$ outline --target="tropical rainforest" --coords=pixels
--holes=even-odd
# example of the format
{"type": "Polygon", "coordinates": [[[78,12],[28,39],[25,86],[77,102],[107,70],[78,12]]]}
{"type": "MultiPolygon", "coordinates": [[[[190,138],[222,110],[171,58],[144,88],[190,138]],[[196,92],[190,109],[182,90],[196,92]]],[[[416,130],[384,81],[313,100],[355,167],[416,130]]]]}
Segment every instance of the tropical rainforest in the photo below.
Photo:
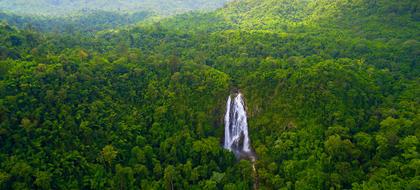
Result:
{"type": "Polygon", "coordinates": [[[292,190],[320,189],[393,190],[403,189],[420,190],[420,2],[416,0],[196,0],[138,0],[103,1],[63,0],[0,0],[0,189],[161,189],[292,190]],[[232,91],[238,89],[244,95],[248,117],[249,135],[257,160],[238,159],[230,151],[223,148],[224,128],[224,116],[227,98],[232,91]]]}

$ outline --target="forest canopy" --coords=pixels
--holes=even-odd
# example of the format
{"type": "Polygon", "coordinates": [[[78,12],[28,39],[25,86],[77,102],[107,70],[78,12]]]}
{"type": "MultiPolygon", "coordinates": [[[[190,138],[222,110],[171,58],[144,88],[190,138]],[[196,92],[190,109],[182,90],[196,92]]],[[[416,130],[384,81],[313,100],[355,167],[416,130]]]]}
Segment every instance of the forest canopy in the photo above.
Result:
{"type": "MultiPolygon", "coordinates": [[[[20,13],[27,8],[34,12],[47,11],[55,6],[72,11],[85,5],[78,1],[35,1],[22,5],[21,1],[0,1],[0,82],[0,189],[216,189],[237,190],[256,189],[357,189],[420,189],[420,68],[419,64],[420,44],[420,24],[419,3],[414,0],[335,0],[238,0],[222,5],[222,1],[170,1],[175,6],[157,1],[143,1],[158,11],[149,12],[135,6],[123,7],[125,2],[135,3],[138,1],[113,1],[105,6],[103,11],[93,10],[79,13],[73,17],[30,17],[20,13]],[[223,148],[225,103],[230,93],[238,89],[244,95],[252,147],[257,156],[256,161],[236,158],[233,153],[223,148]],[[168,12],[171,16],[154,17],[168,12]],[[183,10],[203,10],[209,11],[187,12],[183,10]],[[115,11],[122,5],[123,12],[115,11]]],[[[89,1],[93,9],[101,4],[89,1]]]]}
{"type": "Polygon", "coordinates": [[[139,12],[141,11],[156,12],[160,14],[167,15],[194,10],[212,10],[222,6],[229,0],[149,0],[15,0],[11,1],[7,0],[0,0],[0,10],[6,11],[19,14],[32,15],[38,15],[61,16],[88,10],[123,12],[139,12]]]}

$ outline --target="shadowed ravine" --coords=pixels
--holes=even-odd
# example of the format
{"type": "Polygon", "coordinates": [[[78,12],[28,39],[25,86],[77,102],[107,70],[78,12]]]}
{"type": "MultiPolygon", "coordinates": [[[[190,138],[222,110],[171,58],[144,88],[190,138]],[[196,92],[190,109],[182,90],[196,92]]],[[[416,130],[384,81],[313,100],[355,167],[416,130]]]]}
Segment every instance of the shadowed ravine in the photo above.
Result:
{"type": "Polygon", "coordinates": [[[256,166],[256,156],[255,152],[251,149],[251,144],[248,133],[248,126],[247,121],[246,108],[243,96],[240,92],[236,92],[228,97],[226,106],[225,123],[225,127],[224,148],[229,150],[233,152],[238,159],[246,159],[252,161],[252,174],[254,181],[253,189],[258,189],[258,174],[256,166]]]}

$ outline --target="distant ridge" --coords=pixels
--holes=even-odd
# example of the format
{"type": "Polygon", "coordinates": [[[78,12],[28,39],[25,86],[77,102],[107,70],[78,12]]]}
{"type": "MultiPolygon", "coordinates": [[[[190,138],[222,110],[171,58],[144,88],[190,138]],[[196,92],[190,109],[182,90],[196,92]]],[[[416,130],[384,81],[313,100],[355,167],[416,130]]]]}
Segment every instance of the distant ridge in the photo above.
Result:
{"type": "Polygon", "coordinates": [[[126,0],[114,1],[116,0],[91,0],[87,1],[83,0],[20,0],[8,1],[2,0],[0,3],[0,11],[6,11],[19,14],[32,15],[54,15],[59,16],[74,13],[83,10],[101,10],[106,11],[129,12],[148,11],[155,12],[162,15],[170,15],[195,10],[213,10],[224,5],[229,0],[180,0],[176,1],[170,0],[144,0],[140,1],[126,0]]]}

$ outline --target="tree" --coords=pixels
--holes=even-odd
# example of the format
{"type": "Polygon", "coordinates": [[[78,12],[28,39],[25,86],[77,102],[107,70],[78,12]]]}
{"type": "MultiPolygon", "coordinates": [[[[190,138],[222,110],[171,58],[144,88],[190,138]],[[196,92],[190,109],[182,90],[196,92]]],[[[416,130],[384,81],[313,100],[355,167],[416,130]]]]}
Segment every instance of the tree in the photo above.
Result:
{"type": "Polygon", "coordinates": [[[164,173],[165,188],[169,190],[174,190],[174,179],[176,174],[175,173],[175,168],[171,165],[170,165],[166,167],[164,173]]]}
{"type": "Polygon", "coordinates": [[[38,187],[42,189],[51,189],[51,185],[52,177],[50,173],[42,171],[38,171],[37,173],[36,171],[34,184],[38,187]]]}
{"type": "Polygon", "coordinates": [[[114,179],[113,189],[128,190],[136,188],[134,186],[135,180],[132,168],[130,167],[124,167],[119,164],[117,164],[116,167],[116,172],[114,178],[114,179]]]}
{"type": "Polygon", "coordinates": [[[111,145],[107,145],[102,149],[101,153],[104,160],[108,165],[109,166],[113,165],[112,164],[112,161],[117,157],[118,151],[116,151],[114,147],[111,145]]]}

